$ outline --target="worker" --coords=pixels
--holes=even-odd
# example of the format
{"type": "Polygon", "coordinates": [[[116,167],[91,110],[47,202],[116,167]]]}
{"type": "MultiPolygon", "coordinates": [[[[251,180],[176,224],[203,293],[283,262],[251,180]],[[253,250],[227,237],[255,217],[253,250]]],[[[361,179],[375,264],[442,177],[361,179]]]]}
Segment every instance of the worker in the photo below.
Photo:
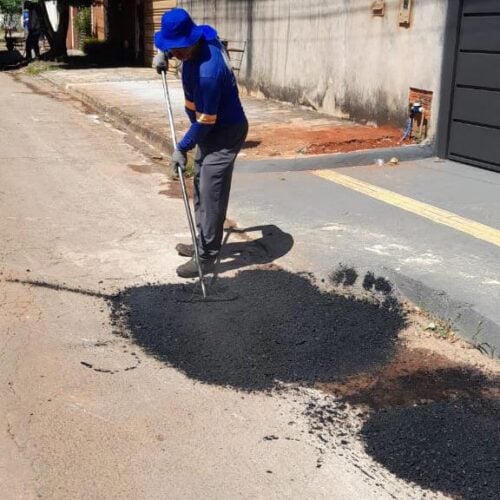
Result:
{"type": "Polygon", "coordinates": [[[25,49],[25,58],[28,62],[32,60],[33,51],[36,59],[40,59],[40,48],[39,44],[42,33],[42,25],[40,8],[37,2],[26,1],[24,9],[28,11],[27,28],[27,33],[25,49]]]}
{"type": "MultiPolygon", "coordinates": [[[[155,33],[155,45],[159,51],[152,62],[159,72],[167,70],[169,56],[182,61],[182,81],[185,99],[185,110],[192,124],[172,154],[171,166],[175,172],[179,166],[185,172],[188,152],[197,146],[194,162],[194,205],[200,263],[204,274],[213,272],[216,260],[221,248],[224,222],[226,217],[235,160],[247,136],[248,124],[238,93],[238,89],[228,56],[218,37],[216,30],[208,25],[196,25],[186,10],[175,8],[162,15],[161,30],[155,33]]],[[[179,243],[176,247],[178,254],[192,259],[177,268],[177,275],[186,278],[197,277],[198,271],[192,245],[179,243]]]]}

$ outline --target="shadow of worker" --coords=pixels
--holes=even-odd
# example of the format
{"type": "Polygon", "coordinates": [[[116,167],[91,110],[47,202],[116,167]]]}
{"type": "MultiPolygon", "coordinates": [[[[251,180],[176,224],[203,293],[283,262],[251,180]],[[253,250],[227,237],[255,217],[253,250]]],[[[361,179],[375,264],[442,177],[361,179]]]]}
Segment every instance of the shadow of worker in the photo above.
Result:
{"type": "Polygon", "coordinates": [[[0,71],[5,71],[17,69],[25,65],[23,57],[21,53],[16,49],[12,50],[0,50],[0,71]]]}
{"type": "Polygon", "coordinates": [[[294,243],[294,239],[290,234],[283,231],[275,225],[270,224],[243,228],[230,228],[226,230],[226,236],[220,254],[220,260],[217,267],[217,275],[233,270],[253,265],[259,265],[268,264],[285,255],[290,251],[294,243]],[[243,239],[239,241],[228,242],[232,235],[240,235],[243,239]],[[260,237],[252,239],[253,233],[260,233],[260,237]]]}

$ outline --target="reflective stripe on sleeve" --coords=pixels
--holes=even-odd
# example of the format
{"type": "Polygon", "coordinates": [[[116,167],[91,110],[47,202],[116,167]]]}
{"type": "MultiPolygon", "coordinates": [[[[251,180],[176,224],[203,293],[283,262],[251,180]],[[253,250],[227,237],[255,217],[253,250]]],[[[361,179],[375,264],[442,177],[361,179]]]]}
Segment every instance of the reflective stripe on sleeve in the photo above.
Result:
{"type": "Polygon", "coordinates": [[[188,110],[195,111],[196,111],[195,103],[186,99],[185,102],[185,106],[188,110]]]}
{"type": "Polygon", "coordinates": [[[211,124],[209,125],[215,124],[217,119],[217,115],[210,115],[199,113],[196,114],[197,118],[197,122],[201,124],[211,124]]]}

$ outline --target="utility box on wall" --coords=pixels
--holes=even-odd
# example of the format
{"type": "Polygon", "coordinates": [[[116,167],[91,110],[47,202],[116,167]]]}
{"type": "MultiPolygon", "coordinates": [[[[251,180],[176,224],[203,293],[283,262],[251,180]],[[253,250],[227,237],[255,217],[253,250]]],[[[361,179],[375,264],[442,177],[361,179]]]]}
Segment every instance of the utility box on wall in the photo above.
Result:
{"type": "Polygon", "coordinates": [[[373,17],[383,17],[385,13],[385,0],[375,0],[372,4],[371,8],[372,12],[373,17]]]}
{"type": "Polygon", "coordinates": [[[411,20],[411,13],[413,0],[400,0],[399,19],[399,25],[405,27],[409,27],[411,20]]]}
{"type": "Polygon", "coordinates": [[[433,95],[432,91],[409,87],[409,107],[412,108],[417,103],[419,103],[421,107],[421,112],[414,117],[414,127],[412,131],[412,137],[420,141],[426,138],[428,134],[428,130],[431,117],[433,95]]]}

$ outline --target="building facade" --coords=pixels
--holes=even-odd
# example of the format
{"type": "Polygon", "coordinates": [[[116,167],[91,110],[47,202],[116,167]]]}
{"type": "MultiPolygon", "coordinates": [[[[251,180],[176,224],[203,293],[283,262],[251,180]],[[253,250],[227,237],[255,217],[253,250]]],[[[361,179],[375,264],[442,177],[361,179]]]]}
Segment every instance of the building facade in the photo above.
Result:
{"type": "Polygon", "coordinates": [[[434,144],[439,155],[500,171],[500,24],[500,0],[308,0],[301,2],[293,0],[102,0],[93,9],[93,33],[123,46],[133,63],[150,65],[155,52],[153,35],[160,27],[162,13],[179,5],[187,9],[197,23],[212,24],[231,46],[244,47],[238,73],[239,84],[251,94],[311,107],[319,111],[364,123],[404,125],[408,119],[411,106],[419,102],[421,112],[416,118],[420,132],[434,144]]]}
{"type": "Polygon", "coordinates": [[[421,119],[439,155],[500,171],[500,0],[309,0],[301,2],[290,0],[179,0],[178,4],[190,11],[197,22],[213,24],[221,36],[235,43],[247,42],[239,77],[240,83],[251,93],[306,106],[340,117],[376,124],[390,123],[402,126],[408,119],[410,105],[417,101],[424,107],[421,119]]]}

